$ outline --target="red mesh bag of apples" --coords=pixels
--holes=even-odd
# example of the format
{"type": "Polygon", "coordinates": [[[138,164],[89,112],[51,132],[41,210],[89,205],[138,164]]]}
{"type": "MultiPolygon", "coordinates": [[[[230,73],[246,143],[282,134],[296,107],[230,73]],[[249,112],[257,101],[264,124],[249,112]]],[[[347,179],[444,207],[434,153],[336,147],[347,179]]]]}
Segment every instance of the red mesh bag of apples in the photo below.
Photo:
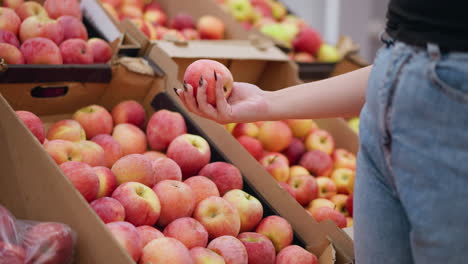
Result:
{"type": "Polygon", "coordinates": [[[74,248],[76,241],[76,233],[68,226],[64,224],[55,222],[40,222],[16,219],[7,209],[0,205],[0,264],[70,264],[73,262],[74,248]]]}

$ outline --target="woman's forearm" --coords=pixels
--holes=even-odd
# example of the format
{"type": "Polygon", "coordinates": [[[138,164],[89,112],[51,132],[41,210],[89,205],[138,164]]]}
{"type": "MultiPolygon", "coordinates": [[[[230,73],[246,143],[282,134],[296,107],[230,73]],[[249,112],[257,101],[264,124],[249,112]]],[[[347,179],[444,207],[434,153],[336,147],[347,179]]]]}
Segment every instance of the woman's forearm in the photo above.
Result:
{"type": "Polygon", "coordinates": [[[267,93],[268,108],[265,119],[270,120],[299,119],[306,119],[311,118],[315,119],[322,118],[358,116],[365,102],[365,93],[368,79],[372,66],[369,66],[362,69],[327,79],[303,84],[272,92],[267,93]]]}

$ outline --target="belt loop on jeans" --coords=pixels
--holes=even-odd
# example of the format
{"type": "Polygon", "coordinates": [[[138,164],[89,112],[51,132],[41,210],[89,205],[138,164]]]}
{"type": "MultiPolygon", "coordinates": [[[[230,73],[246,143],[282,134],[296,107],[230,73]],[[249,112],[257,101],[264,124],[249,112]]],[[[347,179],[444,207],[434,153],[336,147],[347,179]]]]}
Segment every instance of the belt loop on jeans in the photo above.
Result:
{"type": "Polygon", "coordinates": [[[379,35],[379,39],[388,47],[392,46],[394,43],[394,42],[393,38],[390,37],[386,31],[382,31],[379,35]]]}
{"type": "Polygon", "coordinates": [[[436,44],[432,43],[428,43],[427,46],[427,51],[432,60],[439,60],[441,56],[441,52],[439,46],[436,44]]]}

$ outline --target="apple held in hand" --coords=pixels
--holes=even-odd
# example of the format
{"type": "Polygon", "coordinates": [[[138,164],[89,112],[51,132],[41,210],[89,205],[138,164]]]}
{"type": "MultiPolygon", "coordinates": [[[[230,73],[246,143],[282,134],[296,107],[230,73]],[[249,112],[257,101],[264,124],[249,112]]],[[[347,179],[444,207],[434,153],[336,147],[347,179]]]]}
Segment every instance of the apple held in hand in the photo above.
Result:
{"type": "Polygon", "coordinates": [[[194,96],[196,96],[198,87],[200,83],[200,78],[203,77],[203,79],[206,83],[207,102],[215,107],[216,103],[216,86],[217,78],[222,78],[223,82],[223,89],[225,97],[227,98],[231,95],[233,86],[233,77],[231,73],[228,68],[222,64],[214,60],[210,60],[202,59],[203,60],[198,60],[189,65],[186,70],[184,76],[184,82],[190,84],[193,88],[194,96]]]}
{"type": "Polygon", "coordinates": [[[127,252],[131,256],[134,261],[138,261],[142,254],[142,242],[138,232],[136,228],[131,223],[125,222],[114,222],[106,224],[106,225],[109,230],[113,235],[118,242],[127,252]]]}
{"type": "Polygon", "coordinates": [[[45,137],[45,131],[44,126],[40,118],[34,114],[28,111],[18,111],[14,112],[16,113],[18,117],[26,126],[31,132],[39,141],[41,144],[44,143],[45,137]]]}
{"type": "Polygon", "coordinates": [[[223,198],[232,204],[237,210],[240,217],[241,225],[240,232],[245,232],[252,231],[257,225],[261,220],[263,216],[263,207],[259,200],[253,196],[239,189],[235,189],[228,192],[224,194],[223,198]]]}

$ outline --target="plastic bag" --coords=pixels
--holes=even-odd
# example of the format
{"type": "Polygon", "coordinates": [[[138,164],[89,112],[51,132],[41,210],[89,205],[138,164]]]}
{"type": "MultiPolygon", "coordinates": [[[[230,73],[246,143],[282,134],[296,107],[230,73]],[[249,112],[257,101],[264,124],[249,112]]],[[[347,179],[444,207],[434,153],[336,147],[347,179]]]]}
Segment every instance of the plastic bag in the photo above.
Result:
{"type": "Polygon", "coordinates": [[[24,220],[18,220],[5,208],[0,205],[0,264],[69,264],[73,263],[74,248],[76,243],[76,233],[68,226],[62,223],[50,222],[39,222],[24,220]]]}

